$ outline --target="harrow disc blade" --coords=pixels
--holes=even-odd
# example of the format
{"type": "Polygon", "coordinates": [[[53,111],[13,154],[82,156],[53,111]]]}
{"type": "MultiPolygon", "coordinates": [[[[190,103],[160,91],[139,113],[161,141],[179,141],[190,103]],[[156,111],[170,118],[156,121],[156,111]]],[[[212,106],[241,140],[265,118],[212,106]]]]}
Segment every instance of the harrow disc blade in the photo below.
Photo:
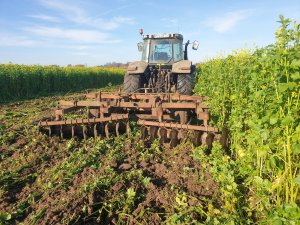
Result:
{"type": "Polygon", "coordinates": [[[71,135],[73,139],[75,136],[75,130],[73,125],[71,128],[71,135]]]}
{"type": "Polygon", "coordinates": [[[160,139],[160,144],[164,145],[163,144],[168,142],[168,134],[167,134],[168,132],[166,128],[160,127],[158,130],[158,135],[160,139]]]}
{"type": "Polygon", "coordinates": [[[193,144],[196,146],[200,146],[201,144],[201,136],[203,132],[199,131],[194,131],[193,134],[193,144]]]}
{"type": "Polygon", "coordinates": [[[212,133],[208,133],[208,135],[206,139],[206,144],[208,149],[212,149],[214,138],[215,135],[212,133]]]}
{"type": "Polygon", "coordinates": [[[62,124],[60,127],[60,132],[59,130],[60,134],[60,138],[63,139],[64,137],[64,130],[62,124]]]}
{"type": "Polygon", "coordinates": [[[147,127],[143,126],[141,128],[141,138],[142,140],[146,140],[148,137],[148,131],[147,127]]]}
{"type": "Polygon", "coordinates": [[[157,137],[158,139],[158,127],[151,127],[149,128],[150,132],[149,131],[150,135],[150,141],[153,142],[157,137]]]}
{"type": "Polygon", "coordinates": [[[90,137],[95,137],[93,138],[102,137],[110,137],[111,135],[116,133],[116,136],[120,135],[120,132],[125,132],[125,125],[122,126],[121,124],[117,125],[115,125],[108,123],[93,123],[95,124],[79,125],[81,124],[69,125],[58,125],[50,126],[47,128],[44,127],[40,128],[40,132],[45,133],[49,135],[49,137],[56,135],[63,139],[75,138],[76,137],[82,139],[86,139],[90,137]],[[114,129],[117,128],[118,130],[114,129]]]}
{"type": "Polygon", "coordinates": [[[126,124],[126,130],[127,136],[129,139],[131,132],[130,126],[128,121],[126,124]]]}
{"type": "Polygon", "coordinates": [[[83,138],[86,139],[87,139],[88,131],[88,129],[86,125],[85,124],[82,128],[83,138]]]}
{"type": "Polygon", "coordinates": [[[110,135],[109,123],[106,123],[105,126],[104,130],[105,128],[105,135],[107,139],[108,137],[109,139],[110,135]]]}
{"type": "Polygon", "coordinates": [[[115,128],[116,137],[119,137],[120,135],[119,131],[120,125],[119,121],[118,123],[117,121],[115,128]]]}
{"type": "Polygon", "coordinates": [[[179,143],[178,135],[178,131],[174,129],[173,128],[170,132],[170,147],[172,148],[176,147],[179,143]]]}
{"type": "Polygon", "coordinates": [[[99,135],[98,129],[98,125],[96,123],[93,128],[94,137],[97,138],[99,135]]]}

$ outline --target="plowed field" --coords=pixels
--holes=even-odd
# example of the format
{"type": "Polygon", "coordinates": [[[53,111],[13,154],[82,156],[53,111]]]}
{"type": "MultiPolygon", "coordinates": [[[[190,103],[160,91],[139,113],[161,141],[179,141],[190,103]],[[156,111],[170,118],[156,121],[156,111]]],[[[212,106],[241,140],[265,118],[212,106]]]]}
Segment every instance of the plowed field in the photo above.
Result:
{"type": "Polygon", "coordinates": [[[213,210],[217,213],[224,203],[218,196],[218,184],[211,175],[208,162],[202,162],[194,155],[205,154],[203,148],[194,149],[191,143],[187,140],[176,148],[172,149],[160,146],[158,140],[151,144],[143,142],[140,138],[140,133],[137,128],[129,139],[125,134],[119,138],[78,140],[76,139],[62,140],[57,137],[49,137],[38,132],[37,122],[43,118],[50,116],[52,108],[58,99],[78,97],[80,93],[72,96],[58,97],[50,97],[1,105],[0,114],[0,152],[1,156],[0,169],[0,222],[7,224],[129,224],[194,223],[207,220],[207,212],[213,210]]]}

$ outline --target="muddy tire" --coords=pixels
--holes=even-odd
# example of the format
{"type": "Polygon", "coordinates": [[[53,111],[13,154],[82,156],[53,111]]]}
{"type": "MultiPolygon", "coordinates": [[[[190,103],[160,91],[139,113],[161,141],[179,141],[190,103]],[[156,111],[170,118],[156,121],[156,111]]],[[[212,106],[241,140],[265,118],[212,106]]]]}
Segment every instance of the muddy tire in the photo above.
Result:
{"type": "Polygon", "coordinates": [[[192,74],[178,74],[177,81],[177,92],[180,94],[188,95],[192,95],[192,94],[194,87],[194,75],[192,74]]]}
{"type": "Polygon", "coordinates": [[[142,74],[130,74],[126,73],[124,77],[124,86],[123,88],[125,93],[128,94],[132,93],[139,89],[140,88],[142,88],[142,74]]]}

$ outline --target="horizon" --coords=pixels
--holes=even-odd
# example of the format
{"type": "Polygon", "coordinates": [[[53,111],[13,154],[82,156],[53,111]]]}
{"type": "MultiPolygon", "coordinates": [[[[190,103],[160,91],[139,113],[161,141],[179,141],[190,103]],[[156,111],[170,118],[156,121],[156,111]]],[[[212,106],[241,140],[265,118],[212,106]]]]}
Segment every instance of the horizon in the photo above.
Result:
{"type": "Polygon", "coordinates": [[[10,62],[14,64],[37,65],[57,65],[62,66],[82,64],[88,66],[97,66],[113,62],[126,64],[125,63],[140,60],[140,52],[138,52],[136,44],[141,41],[139,29],[143,28],[145,34],[168,33],[181,33],[184,37],[184,42],[198,40],[200,44],[198,51],[193,51],[189,46],[189,58],[196,64],[218,56],[230,54],[234,50],[244,48],[248,49],[259,48],[274,43],[275,31],[279,28],[278,18],[280,14],[294,21],[299,21],[300,15],[300,2],[295,0],[282,2],[277,0],[243,2],[239,1],[213,1],[209,3],[202,1],[189,0],[183,4],[181,1],[175,0],[170,3],[166,1],[162,2],[155,0],[146,1],[136,0],[116,0],[109,2],[88,0],[84,1],[80,0],[73,1],[69,0],[0,0],[0,64],[5,64],[10,62]]]}

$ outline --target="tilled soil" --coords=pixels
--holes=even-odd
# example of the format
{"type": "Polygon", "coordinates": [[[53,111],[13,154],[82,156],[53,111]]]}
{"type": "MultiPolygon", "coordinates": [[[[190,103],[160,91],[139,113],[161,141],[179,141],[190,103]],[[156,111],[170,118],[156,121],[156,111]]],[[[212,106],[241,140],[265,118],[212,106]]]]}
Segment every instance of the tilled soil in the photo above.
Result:
{"type": "Polygon", "coordinates": [[[44,98],[20,103],[1,105],[0,114],[0,161],[0,221],[4,224],[144,224],[180,223],[193,224],[206,220],[205,211],[207,207],[207,202],[216,197],[218,183],[214,181],[207,167],[202,167],[201,162],[193,158],[192,154],[194,150],[192,144],[186,142],[172,149],[165,147],[159,146],[158,141],[146,146],[141,140],[138,132],[130,138],[124,136],[103,140],[99,139],[77,140],[61,140],[57,137],[48,137],[39,133],[35,125],[41,118],[51,116],[48,106],[52,106],[57,98],[44,98]]]}

